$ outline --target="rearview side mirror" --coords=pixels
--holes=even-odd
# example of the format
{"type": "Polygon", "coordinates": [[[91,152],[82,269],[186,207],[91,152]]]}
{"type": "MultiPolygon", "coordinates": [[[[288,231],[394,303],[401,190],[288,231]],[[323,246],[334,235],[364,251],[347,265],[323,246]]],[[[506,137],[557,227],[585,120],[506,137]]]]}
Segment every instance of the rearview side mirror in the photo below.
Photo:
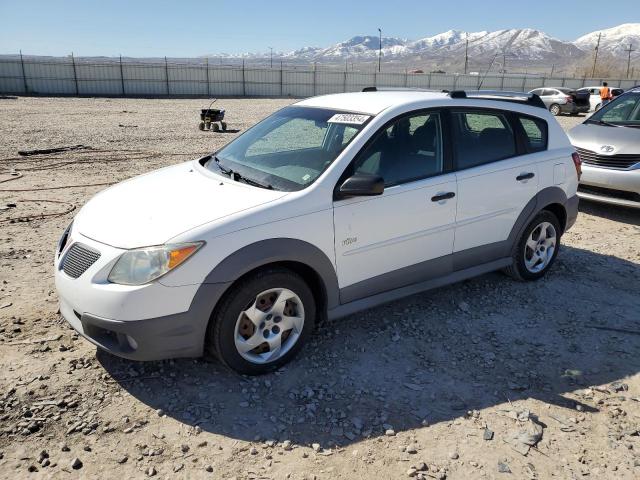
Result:
{"type": "Polygon", "coordinates": [[[336,199],[342,199],[357,196],[372,196],[381,195],[384,191],[384,180],[381,176],[365,173],[356,173],[344,181],[337,191],[336,199]]]}

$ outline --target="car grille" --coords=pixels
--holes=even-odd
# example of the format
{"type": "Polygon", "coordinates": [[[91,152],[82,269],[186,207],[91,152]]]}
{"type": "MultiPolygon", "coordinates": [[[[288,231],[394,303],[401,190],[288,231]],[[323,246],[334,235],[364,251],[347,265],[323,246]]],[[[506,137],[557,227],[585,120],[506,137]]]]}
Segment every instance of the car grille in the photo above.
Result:
{"type": "Polygon", "coordinates": [[[586,149],[576,148],[580,156],[583,163],[587,165],[592,165],[607,168],[626,169],[640,162],[640,155],[625,154],[609,155],[602,155],[586,149]]]}
{"type": "Polygon", "coordinates": [[[63,260],[63,271],[72,278],[78,278],[99,259],[101,254],[97,251],[79,243],[75,243],[70,247],[63,260]]]}

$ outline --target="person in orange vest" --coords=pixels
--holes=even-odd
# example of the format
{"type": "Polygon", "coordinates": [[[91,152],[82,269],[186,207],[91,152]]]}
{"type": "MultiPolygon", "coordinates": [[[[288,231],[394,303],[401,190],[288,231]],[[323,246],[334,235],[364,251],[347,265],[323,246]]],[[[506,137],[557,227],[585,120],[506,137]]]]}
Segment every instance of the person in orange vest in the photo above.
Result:
{"type": "Polygon", "coordinates": [[[607,82],[603,82],[601,89],[600,88],[601,107],[605,106],[613,97],[610,89],[607,82]]]}

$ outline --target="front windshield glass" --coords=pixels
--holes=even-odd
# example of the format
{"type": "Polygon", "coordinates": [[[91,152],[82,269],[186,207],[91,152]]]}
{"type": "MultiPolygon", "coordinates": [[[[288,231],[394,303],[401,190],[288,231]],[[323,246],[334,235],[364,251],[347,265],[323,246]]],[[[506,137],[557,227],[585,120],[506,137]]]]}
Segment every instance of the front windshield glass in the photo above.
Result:
{"type": "Polygon", "coordinates": [[[587,121],[589,123],[598,123],[618,125],[640,125],[640,92],[628,93],[607,104],[591,116],[587,121]]]}
{"type": "Polygon", "coordinates": [[[283,109],[266,118],[220,150],[206,166],[210,169],[264,187],[287,191],[302,190],[316,180],[354,138],[370,118],[368,115],[340,112],[328,109],[291,106],[283,109]]]}

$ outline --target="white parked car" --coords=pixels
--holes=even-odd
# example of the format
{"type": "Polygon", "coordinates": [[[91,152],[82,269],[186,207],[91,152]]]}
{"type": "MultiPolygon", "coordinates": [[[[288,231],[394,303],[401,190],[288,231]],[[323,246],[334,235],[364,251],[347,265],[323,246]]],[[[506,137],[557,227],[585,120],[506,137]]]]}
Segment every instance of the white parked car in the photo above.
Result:
{"type": "MultiPolygon", "coordinates": [[[[583,93],[589,93],[589,100],[590,106],[589,111],[596,111],[600,109],[602,101],[600,94],[601,86],[591,86],[587,87],[584,87],[576,90],[576,92],[583,93]]],[[[623,89],[614,87],[610,87],[611,93],[614,98],[624,93],[623,89]]]]}
{"type": "Polygon", "coordinates": [[[309,98],[276,112],[211,155],[134,178],[99,193],[83,207],[58,243],[55,278],[62,314],[79,333],[99,347],[126,358],[143,360],[201,355],[210,350],[226,365],[245,374],[259,374],[281,366],[298,351],[320,319],[344,316],[408,295],[503,268],[520,280],[537,280],[549,270],[558,253],[561,236],[577,219],[579,158],[559,125],[536,96],[480,92],[370,91],[309,98]]]}

